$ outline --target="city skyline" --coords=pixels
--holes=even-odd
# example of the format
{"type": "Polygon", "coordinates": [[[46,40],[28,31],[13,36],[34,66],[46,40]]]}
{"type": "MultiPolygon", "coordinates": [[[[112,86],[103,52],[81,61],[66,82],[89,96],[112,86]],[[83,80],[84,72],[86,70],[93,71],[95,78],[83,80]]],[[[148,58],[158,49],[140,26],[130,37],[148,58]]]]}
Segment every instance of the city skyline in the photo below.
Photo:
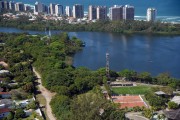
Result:
{"type": "MultiPolygon", "coordinates": [[[[137,7],[132,4],[130,5],[133,5],[135,8],[134,15],[134,19],[137,20],[145,20],[146,22],[147,18],[147,9],[150,8],[156,8],[158,10],[158,14],[156,16],[156,20],[159,20],[164,22],[179,23],[179,21],[180,17],[178,16],[163,16],[162,17],[161,12],[164,8],[163,9],[159,9],[153,6],[152,5],[147,7],[144,11],[141,12],[145,14],[143,16],[139,15],[138,10],[141,7],[137,7]]],[[[45,11],[46,9],[47,13],[50,12],[49,8],[50,7],[43,3],[46,3],[47,3],[47,1],[43,1],[44,2],[42,3],[45,7],[45,11]]],[[[32,5],[29,6],[28,4],[24,3],[25,8],[23,9],[28,10],[32,9],[32,5]]],[[[88,15],[88,12],[85,7],[86,6],[88,5],[83,5],[84,7],[84,15],[88,15]]],[[[9,3],[9,4],[11,3],[12,5],[9,5],[10,10],[11,9],[14,9],[11,6],[14,4],[16,4],[12,2],[12,4],[10,0],[9,3]]],[[[60,4],[63,5],[64,9],[64,15],[66,12],[65,13],[66,9],[66,5],[60,4]]],[[[67,6],[69,6],[70,10],[72,10],[72,5],[71,3],[67,6]]],[[[113,5],[109,7],[108,6],[108,10],[106,11],[110,11],[109,10],[109,8],[113,6],[113,5]]],[[[116,5],[125,5],[123,4],[113,4],[116,5]]],[[[98,6],[98,4],[96,5],[91,4],[94,6],[98,6]]],[[[107,13],[109,17],[109,12],[108,12],[107,13]]],[[[66,16],[70,17],[69,15],[66,16]]],[[[72,12],[69,13],[72,14],[72,12]]],[[[35,7],[35,2],[34,5],[35,7]]]]}

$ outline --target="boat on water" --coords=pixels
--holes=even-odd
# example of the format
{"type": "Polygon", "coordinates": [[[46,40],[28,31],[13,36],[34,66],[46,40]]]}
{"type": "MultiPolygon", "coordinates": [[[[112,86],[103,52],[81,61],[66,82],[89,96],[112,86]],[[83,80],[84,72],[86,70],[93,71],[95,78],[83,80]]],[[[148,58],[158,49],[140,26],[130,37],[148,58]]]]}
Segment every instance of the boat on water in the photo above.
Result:
{"type": "Polygon", "coordinates": [[[86,46],[86,43],[84,41],[81,46],[84,47],[86,46]]]}

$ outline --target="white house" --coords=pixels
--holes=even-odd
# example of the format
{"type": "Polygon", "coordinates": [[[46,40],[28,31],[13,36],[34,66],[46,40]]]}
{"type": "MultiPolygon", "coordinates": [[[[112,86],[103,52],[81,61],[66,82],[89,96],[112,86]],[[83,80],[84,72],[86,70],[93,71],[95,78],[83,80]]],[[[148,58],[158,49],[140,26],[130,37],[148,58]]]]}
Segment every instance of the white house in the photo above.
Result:
{"type": "Polygon", "coordinates": [[[11,110],[7,108],[1,108],[0,111],[0,118],[2,118],[7,117],[11,110]]]}
{"type": "Polygon", "coordinates": [[[8,70],[0,70],[0,74],[10,73],[9,72],[8,70]]]}
{"type": "Polygon", "coordinates": [[[19,101],[15,101],[16,105],[18,105],[22,108],[26,107],[27,105],[33,101],[34,101],[33,97],[32,99],[23,100],[19,101]]]}
{"type": "Polygon", "coordinates": [[[13,104],[13,101],[10,99],[1,99],[0,102],[0,108],[11,108],[13,104]]]}

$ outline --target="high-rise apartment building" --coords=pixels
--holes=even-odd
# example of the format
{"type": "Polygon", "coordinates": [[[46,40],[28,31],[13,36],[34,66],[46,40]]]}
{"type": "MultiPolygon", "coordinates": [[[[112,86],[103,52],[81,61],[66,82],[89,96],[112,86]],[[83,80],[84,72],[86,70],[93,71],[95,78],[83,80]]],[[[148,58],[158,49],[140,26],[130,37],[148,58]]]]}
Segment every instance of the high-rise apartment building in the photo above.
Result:
{"type": "Polygon", "coordinates": [[[38,14],[43,12],[43,4],[40,2],[36,2],[34,8],[34,14],[38,14]]]}
{"type": "Polygon", "coordinates": [[[0,1],[0,13],[2,10],[2,1],[0,1]]]}
{"type": "Polygon", "coordinates": [[[24,4],[22,2],[19,2],[15,3],[15,11],[24,11],[24,4]]]}
{"type": "Polygon", "coordinates": [[[97,19],[97,7],[95,6],[90,5],[88,9],[88,18],[89,20],[93,20],[97,19]]]}
{"type": "Polygon", "coordinates": [[[63,16],[64,14],[64,10],[62,5],[56,4],[55,7],[55,12],[56,16],[63,16]]]}
{"type": "Polygon", "coordinates": [[[50,14],[53,14],[51,15],[55,14],[55,4],[51,3],[50,4],[50,14]]]}
{"type": "Polygon", "coordinates": [[[123,19],[128,20],[134,20],[134,10],[135,12],[134,6],[126,5],[123,7],[123,19]]]}
{"type": "Polygon", "coordinates": [[[15,2],[14,1],[10,1],[9,4],[9,9],[13,11],[15,11],[15,2]]]}
{"type": "Polygon", "coordinates": [[[73,17],[76,18],[83,18],[84,16],[84,9],[83,5],[77,4],[76,3],[73,7],[73,17]]]}
{"type": "Polygon", "coordinates": [[[66,15],[69,17],[73,16],[72,15],[72,11],[70,7],[68,6],[66,6],[65,11],[66,11],[66,15]]]}
{"type": "Polygon", "coordinates": [[[4,9],[8,10],[9,8],[9,1],[4,1],[4,9]]]}
{"type": "Polygon", "coordinates": [[[117,20],[122,20],[123,18],[123,6],[119,6],[115,5],[114,6],[109,8],[109,16],[110,20],[116,21],[117,20]]]}
{"type": "Polygon", "coordinates": [[[30,6],[26,4],[25,6],[24,4],[24,11],[30,11],[31,9],[31,7],[30,6]]]}
{"type": "Polygon", "coordinates": [[[147,11],[147,21],[155,21],[156,19],[156,12],[157,12],[155,8],[148,8],[147,11]]]}
{"type": "Polygon", "coordinates": [[[105,6],[98,6],[97,9],[97,19],[100,20],[106,20],[107,18],[107,7],[105,6]]]}

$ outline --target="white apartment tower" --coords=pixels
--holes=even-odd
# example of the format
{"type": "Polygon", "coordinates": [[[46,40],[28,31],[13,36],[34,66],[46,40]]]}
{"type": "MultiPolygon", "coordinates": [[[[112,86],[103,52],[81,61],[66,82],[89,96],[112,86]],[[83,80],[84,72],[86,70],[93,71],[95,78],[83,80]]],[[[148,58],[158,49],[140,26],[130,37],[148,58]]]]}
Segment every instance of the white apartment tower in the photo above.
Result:
{"type": "Polygon", "coordinates": [[[4,9],[8,10],[9,8],[9,1],[4,1],[4,9]]]}
{"type": "Polygon", "coordinates": [[[134,10],[135,12],[134,6],[126,5],[123,7],[123,19],[126,20],[134,20],[134,10]]]}
{"type": "Polygon", "coordinates": [[[95,6],[90,5],[88,9],[88,18],[89,20],[93,20],[97,19],[97,7],[95,6]]]}
{"type": "Polygon", "coordinates": [[[51,3],[50,4],[50,14],[54,15],[55,13],[55,4],[51,3]]]}
{"type": "Polygon", "coordinates": [[[76,18],[83,18],[84,16],[84,9],[83,5],[77,4],[76,3],[73,7],[73,17],[76,18]]]}
{"type": "Polygon", "coordinates": [[[34,8],[34,14],[42,13],[43,11],[43,4],[39,2],[36,2],[34,8]]]}
{"type": "Polygon", "coordinates": [[[64,14],[64,10],[62,5],[57,4],[56,6],[55,4],[55,15],[58,16],[63,16],[64,14]]]}
{"type": "Polygon", "coordinates": [[[9,9],[14,11],[15,9],[15,2],[14,1],[10,1],[9,4],[9,9]]]}
{"type": "Polygon", "coordinates": [[[148,8],[147,11],[147,21],[155,21],[156,19],[156,9],[154,8],[148,8]]]}
{"type": "Polygon", "coordinates": [[[15,11],[24,11],[24,4],[22,2],[19,2],[15,3],[15,11]]]}
{"type": "Polygon", "coordinates": [[[73,16],[72,15],[72,11],[70,7],[68,6],[66,6],[65,11],[66,11],[66,15],[69,17],[73,16]]]}
{"type": "Polygon", "coordinates": [[[97,19],[100,20],[106,20],[107,18],[107,7],[105,6],[98,6],[97,9],[97,19]]]}
{"type": "Polygon", "coordinates": [[[114,5],[114,6],[109,8],[109,16],[110,20],[116,21],[117,20],[122,20],[123,18],[123,6],[114,5]]]}

